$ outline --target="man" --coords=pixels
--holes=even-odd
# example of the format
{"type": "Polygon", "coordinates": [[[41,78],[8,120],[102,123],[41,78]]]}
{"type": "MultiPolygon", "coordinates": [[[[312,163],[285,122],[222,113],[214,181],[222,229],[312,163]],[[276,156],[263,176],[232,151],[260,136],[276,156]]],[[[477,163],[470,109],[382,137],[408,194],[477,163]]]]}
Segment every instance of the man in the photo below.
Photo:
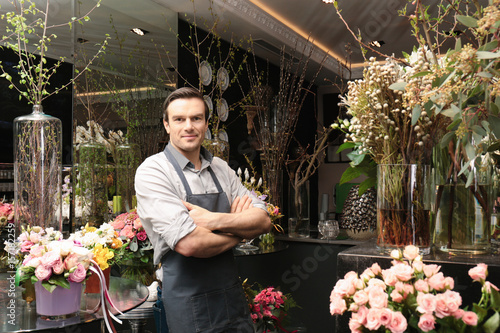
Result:
{"type": "Polygon", "coordinates": [[[169,95],[164,104],[164,126],[171,139],[164,152],[152,156],[145,160],[137,170],[135,182],[139,217],[154,247],[154,264],[162,263],[162,298],[165,308],[169,330],[174,333],[207,332],[253,332],[253,327],[231,249],[243,239],[250,239],[270,231],[271,223],[263,202],[248,196],[249,192],[241,183],[235,172],[221,159],[212,157],[201,145],[208,127],[208,108],[199,92],[191,88],[180,88],[169,95]]]}

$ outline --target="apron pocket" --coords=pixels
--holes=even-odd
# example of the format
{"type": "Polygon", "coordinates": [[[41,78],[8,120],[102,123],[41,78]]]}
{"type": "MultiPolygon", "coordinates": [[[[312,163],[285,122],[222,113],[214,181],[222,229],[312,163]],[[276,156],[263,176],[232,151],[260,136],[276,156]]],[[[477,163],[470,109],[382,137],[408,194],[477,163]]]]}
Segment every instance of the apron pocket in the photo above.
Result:
{"type": "Polygon", "coordinates": [[[201,332],[210,329],[228,327],[231,323],[235,323],[244,318],[249,316],[249,311],[240,283],[229,288],[191,297],[191,302],[193,313],[195,327],[197,332],[201,332]]]}

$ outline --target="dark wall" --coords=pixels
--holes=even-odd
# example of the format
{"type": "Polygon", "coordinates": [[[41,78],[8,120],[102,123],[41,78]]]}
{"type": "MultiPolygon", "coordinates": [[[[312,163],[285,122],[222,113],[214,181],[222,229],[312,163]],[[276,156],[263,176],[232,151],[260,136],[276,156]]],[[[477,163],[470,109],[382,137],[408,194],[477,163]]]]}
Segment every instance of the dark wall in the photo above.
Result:
{"type": "MultiPolygon", "coordinates": [[[[258,172],[262,172],[259,153],[256,149],[256,138],[254,133],[249,135],[247,131],[247,121],[242,109],[238,107],[229,113],[225,129],[228,135],[230,144],[230,153],[229,164],[235,171],[240,167],[243,171],[248,165],[244,155],[249,157],[258,172]]],[[[195,57],[181,44],[190,42],[189,37],[194,38],[195,29],[183,20],[179,20],[178,31],[181,41],[178,46],[178,70],[180,74],[178,80],[178,87],[189,86],[199,87],[199,76],[195,57]]],[[[312,93],[307,96],[300,115],[295,135],[295,139],[303,146],[313,149],[317,123],[315,115],[316,111],[316,87],[312,86],[312,93]]],[[[231,106],[239,102],[250,89],[248,74],[245,70],[238,77],[239,83],[232,83],[222,96],[231,106]]],[[[264,59],[256,58],[255,62],[259,71],[268,71],[266,83],[272,87],[275,94],[279,91],[280,70],[278,66],[269,63],[264,59]]],[[[317,223],[317,174],[310,179],[311,205],[311,221],[313,225],[317,223]]],[[[209,61],[212,65],[212,70],[217,71],[220,66],[217,49],[213,45],[209,61]]],[[[243,63],[245,51],[239,49],[235,54],[233,65],[236,69],[240,65],[245,69],[247,65],[243,63]]],[[[286,214],[287,204],[288,180],[286,169],[283,169],[284,182],[283,189],[283,210],[286,214]]],[[[203,58],[207,56],[210,43],[204,42],[200,47],[200,53],[203,58]]],[[[221,41],[221,51],[223,58],[227,55],[230,45],[226,41],[221,41]]],[[[207,32],[198,28],[196,32],[200,41],[207,37],[207,32]]],[[[291,155],[294,151],[298,144],[293,139],[289,149],[291,155]]],[[[205,95],[213,88],[214,81],[210,86],[203,87],[205,95]]],[[[254,67],[254,60],[249,53],[248,62],[254,67]]],[[[234,73],[230,73],[230,79],[234,77],[234,73]]]]}

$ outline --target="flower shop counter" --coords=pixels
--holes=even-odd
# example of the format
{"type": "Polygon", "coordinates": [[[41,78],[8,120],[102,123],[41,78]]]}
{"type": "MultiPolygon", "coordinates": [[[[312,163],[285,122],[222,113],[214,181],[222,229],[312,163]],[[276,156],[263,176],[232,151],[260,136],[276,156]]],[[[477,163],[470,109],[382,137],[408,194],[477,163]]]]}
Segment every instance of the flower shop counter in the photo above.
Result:
{"type": "MultiPolygon", "coordinates": [[[[462,255],[453,255],[432,248],[430,255],[423,256],[423,262],[426,264],[435,264],[441,266],[441,271],[446,276],[451,276],[454,280],[454,286],[453,290],[461,294],[462,298],[462,304],[461,309],[467,306],[471,307],[472,303],[478,303],[481,297],[481,283],[474,283],[468,273],[470,269],[481,263],[488,265],[488,280],[496,286],[500,285],[500,259],[498,254],[492,254],[472,255],[468,256],[462,255]]],[[[382,254],[376,246],[376,241],[374,239],[365,243],[346,249],[338,254],[337,263],[337,273],[335,282],[339,279],[344,278],[344,275],[350,271],[354,271],[360,274],[374,263],[378,263],[382,269],[390,268],[392,259],[389,255],[382,254]]],[[[348,324],[351,313],[347,312],[342,315],[334,316],[337,320],[337,327],[340,332],[349,331],[348,324]]]]}
{"type": "MultiPolygon", "coordinates": [[[[14,281],[13,274],[3,273],[0,276],[0,304],[4,305],[0,310],[0,332],[20,332],[39,331],[46,330],[52,332],[68,332],[68,326],[75,325],[80,326],[75,330],[90,331],[101,331],[101,327],[104,323],[101,309],[98,307],[100,294],[82,294],[81,309],[79,315],[74,316],[63,320],[43,320],[37,315],[35,301],[28,305],[22,298],[22,288],[14,286],[14,281]]],[[[114,303],[120,311],[125,312],[130,310],[142,304],[148,297],[148,289],[143,285],[135,281],[126,279],[119,277],[111,276],[109,289],[111,298],[114,303]]]]}
{"type": "Polygon", "coordinates": [[[269,287],[279,288],[285,294],[290,293],[300,308],[293,308],[289,310],[284,328],[291,332],[296,330],[297,333],[336,332],[335,325],[335,318],[330,315],[329,308],[329,296],[337,275],[337,254],[347,249],[363,242],[350,240],[322,240],[315,237],[316,232],[311,231],[312,238],[306,238],[302,239],[279,235],[275,236],[276,242],[285,244],[285,248],[275,252],[255,255],[239,255],[235,257],[239,273],[242,280],[247,279],[248,284],[258,284],[264,288],[269,287]]]}

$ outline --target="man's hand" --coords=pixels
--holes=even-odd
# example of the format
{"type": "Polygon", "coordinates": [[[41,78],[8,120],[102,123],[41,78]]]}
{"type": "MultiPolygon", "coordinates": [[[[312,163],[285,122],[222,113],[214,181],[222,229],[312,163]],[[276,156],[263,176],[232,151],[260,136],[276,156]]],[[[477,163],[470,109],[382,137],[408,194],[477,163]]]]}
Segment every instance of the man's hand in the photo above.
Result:
{"type": "Polygon", "coordinates": [[[213,213],[199,206],[183,201],[183,203],[188,210],[189,212],[190,217],[194,220],[194,223],[198,226],[203,227],[212,231],[215,229],[212,222],[213,220],[213,213]]]}
{"type": "Polygon", "coordinates": [[[231,206],[231,213],[238,213],[247,209],[251,207],[252,201],[252,200],[248,195],[244,195],[241,199],[238,195],[238,197],[236,197],[231,206]]]}

